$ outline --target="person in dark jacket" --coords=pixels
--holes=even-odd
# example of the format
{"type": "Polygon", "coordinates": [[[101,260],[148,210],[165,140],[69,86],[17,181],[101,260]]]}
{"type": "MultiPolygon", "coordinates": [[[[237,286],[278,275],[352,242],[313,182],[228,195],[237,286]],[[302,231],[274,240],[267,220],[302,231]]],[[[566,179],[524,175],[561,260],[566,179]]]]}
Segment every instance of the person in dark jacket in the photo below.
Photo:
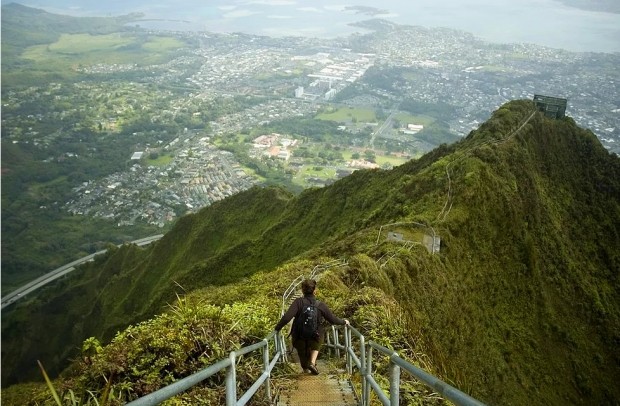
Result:
{"type": "Polygon", "coordinates": [[[315,364],[323,341],[324,333],[324,328],[322,324],[323,319],[332,324],[339,325],[350,325],[348,320],[336,317],[325,303],[316,300],[315,294],[316,285],[316,281],[312,279],[305,279],[301,285],[304,296],[300,298],[295,299],[287,311],[282,317],[275,327],[275,330],[279,332],[295,316],[291,333],[293,345],[297,351],[299,356],[301,366],[304,372],[310,372],[315,375],[320,374],[315,364]],[[316,306],[319,311],[319,335],[317,339],[302,339],[295,324],[301,315],[303,307],[317,302],[316,306]]]}

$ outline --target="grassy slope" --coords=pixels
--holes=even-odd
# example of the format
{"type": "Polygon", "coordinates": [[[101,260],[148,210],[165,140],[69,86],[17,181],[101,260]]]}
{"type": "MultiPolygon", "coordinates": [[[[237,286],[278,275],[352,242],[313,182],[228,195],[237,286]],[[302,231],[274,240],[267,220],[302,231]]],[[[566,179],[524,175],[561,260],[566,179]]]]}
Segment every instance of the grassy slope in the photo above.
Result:
{"type": "MultiPolygon", "coordinates": [[[[489,402],[523,404],[535,399],[541,404],[588,403],[607,403],[619,395],[608,392],[620,375],[618,352],[613,345],[619,338],[618,254],[620,209],[618,199],[619,161],[602,149],[593,134],[579,130],[569,121],[553,121],[536,119],[514,142],[476,149],[467,159],[453,167],[456,190],[453,211],[442,228],[448,262],[444,270],[447,279],[443,286],[435,279],[430,285],[436,292],[416,289],[420,281],[412,280],[412,296],[423,295],[423,300],[413,300],[412,310],[424,308],[423,316],[428,322],[423,334],[445,358],[452,375],[484,388],[473,390],[489,402]]],[[[491,121],[473,136],[490,135],[498,131],[491,121]]]]}
{"type": "MultiPolygon", "coordinates": [[[[325,255],[350,258],[350,268],[337,279],[347,287],[375,286],[394,296],[408,312],[413,346],[429,355],[441,376],[489,403],[522,404],[607,403],[619,397],[615,383],[620,378],[618,349],[620,303],[618,290],[620,202],[620,164],[618,158],[608,154],[590,132],[578,129],[570,119],[555,121],[537,117],[514,139],[504,143],[481,145],[511,131],[529,112],[529,103],[514,102],[496,112],[491,120],[456,146],[438,148],[420,159],[388,171],[359,171],[327,188],[306,190],[296,199],[275,189],[253,190],[226,200],[182,221],[154,247],[138,257],[124,249],[102,260],[96,290],[77,288],[67,290],[76,296],[74,306],[66,307],[67,297],[50,300],[42,308],[74,308],[89,322],[76,324],[65,349],[92,334],[112,334],[115,329],[158,312],[175,291],[175,280],[188,290],[225,283],[241,290],[244,277],[256,272],[269,270],[300,254],[311,260],[325,255]],[[419,248],[409,251],[384,241],[375,247],[378,225],[399,221],[430,222],[442,237],[442,255],[432,257],[419,248]],[[452,208],[445,220],[437,220],[447,196],[446,167],[449,163],[452,182],[452,208]],[[393,258],[382,266],[379,258],[393,258]],[[106,285],[109,273],[118,273],[106,285]]],[[[11,340],[5,340],[5,326],[15,319],[3,320],[3,359],[11,340]]],[[[19,342],[25,353],[36,354],[36,347],[19,342]]],[[[14,312],[15,318],[30,319],[26,309],[14,312]]],[[[389,334],[379,327],[367,325],[376,334],[389,334]]],[[[22,333],[24,327],[14,321],[11,330],[22,333]]],[[[340,304],[348,312],[364,311],[357,308],[340,304]]],[[[57,328],[69,330],[59,318],[57,328]]]]}
{"type": "Polygon", "coordinates": [[[3,383],[11,382],[16,377],[37,378],[36,369],[32,368],[34,359],[40,358],[48,360],[49,370],[56,373],[60,361],[75,353],[76,344],[82,341],[85,335],[95,335],[109,340],[118,330],[126,326],[128,318],[134,323],[160,311],[169,302],[173,301],[175,291],[182,291],[178,284],[185,286],[184,275],[202,261],[215,256],[225,258],[223,267],[192,275],[192,279],[220,283],[235,280],[270,265],[244,259],[253,257],[245,251],[252,245],[247,241],[259,238],[263,228],[276,221],[290,196],[277,188],[255,189],[235,195],[224,203],[217,202],[208,209],[210,215],[192,215],[184,217],[162,240],[145,249],[126,247],[113,251],[76,271],[72,282],[60,286],[61,294],[54,292],[40,294],[29,307],[10,309],[4,312],[2,341],[3,383]],[[56,326],[61,327],[52,334],[49,347],[41,343],[56,326]],[[232,259],[243,261],[241,266],[233,267],[232,259]],[[15,365],[14,375],[6,374],[15,365]],[[63,309],[58,315],[55,309],[63,309]]]}

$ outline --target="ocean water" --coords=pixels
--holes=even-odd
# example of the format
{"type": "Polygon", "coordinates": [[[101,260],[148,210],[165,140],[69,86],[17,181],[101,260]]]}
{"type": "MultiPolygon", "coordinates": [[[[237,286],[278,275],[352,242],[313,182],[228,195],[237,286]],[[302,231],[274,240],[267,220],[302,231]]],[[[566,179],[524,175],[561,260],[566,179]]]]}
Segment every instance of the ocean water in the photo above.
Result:
{"type": "Polygon", "coordinates": [[[620,52],[620,14],[582,10],[564,5],[555,0],[384,0],[380,2],[367,0],[336,1],[320,0],[185,0],[178,1],[158,0],[151,2],[144,0],[109,0],[105,1],[83,0],[23,0],[22,4],[56,13],[85,16],[104,16],[140,12],[145,14],[145,18],[161,20],[142,23],[141,25],[165,29],[222,32],[241,32],[279,37],[291,35],[327,38],[346,35],[361,30],[348,24],[371,18],[382,18],[396,23],[429,27],[446,27],[467,31],[484,40],[501,43],[530,43],[580,52],[620,52]],[[361,13],[346,8],[353,5],[379,8],[381,13],[374,15],[361,13]]]}

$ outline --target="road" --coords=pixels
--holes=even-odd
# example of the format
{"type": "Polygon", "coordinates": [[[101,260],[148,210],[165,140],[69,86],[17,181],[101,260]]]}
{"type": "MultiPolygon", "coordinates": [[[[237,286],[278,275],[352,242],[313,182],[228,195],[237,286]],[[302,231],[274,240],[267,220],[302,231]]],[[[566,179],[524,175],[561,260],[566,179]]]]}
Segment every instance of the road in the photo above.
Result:
{"type": "MultiPolygon", "coordinates": [[[[93,261],[95,256],[105,253],[108,250],[101,250],[64,265],[26,284],[6,295],[1,300],[1,310],[32,292],[53,281],[65,275],[74,270],[77,266],[86,262],[93,261]]],[[[130,242],[139,246],[146,245],[158,240],[164,236],[162,234],[152,236],[132,241],[130,242]]]]}
{"type": "Polygon", "coordinates": [[[392,108],[389,115],[379,128],[374,132],[372,133],[370,143],[370,147],[374,149],[374,144],[376,136],[381,136],[381,135],[387,128],[391,128],[392,126],[392,121],[397,112],[398,105],[396,105],[392,107],[392,108]]]}

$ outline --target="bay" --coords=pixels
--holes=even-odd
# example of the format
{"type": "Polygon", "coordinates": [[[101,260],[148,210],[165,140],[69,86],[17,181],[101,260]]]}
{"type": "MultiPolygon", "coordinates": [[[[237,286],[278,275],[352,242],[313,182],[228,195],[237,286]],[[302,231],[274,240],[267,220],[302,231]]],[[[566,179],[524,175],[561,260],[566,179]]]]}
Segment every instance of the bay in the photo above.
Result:
{"type": "Polygon", "coordinates": [[[194,0],[174,1],[162,0],[151,2],[144,0],[123,1],[109,0],[104,2],[91,0],[29,0],[23,4],[61,14],[88,16],[106,16],[138,12],[143,13],[148,21],[140,22],[141,26],[172,30],[205,31],[224,33],[238,32],[279,37],[291,35],[330,38],[363,31],[349,24],[371,18],[380,18],[400,24],[415,25],[427,27],[446,27],[466,31],[486,41],[501,43],[528,43],[579,52],[620,52],[620,13],[582,10],[555,0],[478,0],[384,0],[380,2],[368,0],[358,0],[337,2],[325,0],[212,0],[204,1],[194,0]],[[352,6],[375,8],[377,12],[364,13],[352,6]]]}

